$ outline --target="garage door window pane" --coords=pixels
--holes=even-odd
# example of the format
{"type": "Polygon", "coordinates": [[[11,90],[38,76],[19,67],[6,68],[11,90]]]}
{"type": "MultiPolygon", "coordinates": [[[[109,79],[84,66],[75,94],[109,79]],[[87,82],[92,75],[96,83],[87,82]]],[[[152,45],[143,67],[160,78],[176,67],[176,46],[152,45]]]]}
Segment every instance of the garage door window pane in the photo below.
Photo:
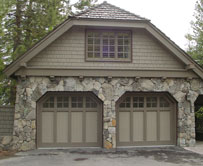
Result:
{"type": "Polygon", "coordinates": [[[169,107],[170,106],[169,103],[165,98],[161,97],[160,100],[160,107],[169,107]]]}
{"type": "Polygon", "coordinates": [[[64,103],[64,108],[67,108],[68,107],[68,103],[64,103]]]}
{"type": "Polygon", "coordinates": [[[86,97],[86,108],[96,108],[97,107],[97,103],[93,101],[90,97],[86,97]]]}
{"type": "Polygon", "coordinates": [[[147,107],[157,107],[157,98],[155,97],[147,97],[147,107]]]}
{"type": "Polygon", "coordinates": [[[71,98],[72,100],[72,108],[82,108],[83,106],[83,98],[81,97],[73,97],[71,98]]]}
{"type": "Polygon", "coordinates": [[[126,97],[124,101],[119,105],[121,108],[130,108],[130,97],[126,97]]]}
{"type": "Polygon", "coordinates": [[[57,106],[58,108],[62,108],[62,97],[57,97],[57,106]]]}
{"type": "Polygon", "coordinates": [[[60,108],[67,108],[68,106],[68,97],[57,97],[57,107],[60,108]]]}
{"type": "Polygon", "coordinates": [[[62,103],[57,103],[57,107],[60,108],[62,108],[62,103]]]}
{"type": "Polygon", "coordinates": [[[43,108],[54,108],[54,97],[49,97],[43,104],[43,108]]]}
{"type": "Polygon", "coordinates": [[[136,108],[143,108],[144,106],[144,97],[133,97],[133,107],[136,108]]]}
{"type": "Polygon", "coordinates": [[[69,98],[68,97],[64,97],[64,106],[66,109],[69,105],[69,98]]]}

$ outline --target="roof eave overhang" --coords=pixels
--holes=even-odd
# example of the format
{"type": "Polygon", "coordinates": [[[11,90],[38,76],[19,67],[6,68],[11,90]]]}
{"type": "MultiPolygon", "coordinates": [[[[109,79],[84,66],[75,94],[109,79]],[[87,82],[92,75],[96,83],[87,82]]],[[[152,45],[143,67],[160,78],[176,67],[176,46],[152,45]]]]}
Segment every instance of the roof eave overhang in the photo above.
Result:
{"type": "Polygon", "coordinates": [[[82,20],[97,21],[115,21],[130,22],[149,22],[152,20],[148,19],[110,19],[108,18],[109,19],[101,18],[97,17],[99,18],[93,18],[89,17],[88,19],[88,17],[86,18],[74,16],[69,16],[70,19],[75,20],[82,20]]]}
{"type": "Polygon", "coordinates": [[[190,55],[188,54],[182,49],[174,42],[168,37],[160,30],[154,25],[150,22],[148,22],[149,27],[146,29],[150,32],[154,34],[152,35],[160,40],[162,41],[159,42],[165,43],[170,50],[172,50],[173,53],[181,60],[187,65],[191,65],[193,66],[192,70],[198,75],[199,75],[202,80],[203,78],[203,69],[198,63],[194,61],[190,55]],[[164,39],[162,40],[161,40],[161,36],[164,39]],[[160,37],[156,36],[156,34],[160,36],[160,37]],[[153,31],[155,32],[152,32],[153,31]]]}
{"type": "Polygon", "coordinates": [[[203,70],[198,64],[194,62],[195,61],[179,47],[157,28],[148,20],[131,20],[105,19],[97,19],[83,18],[71,17],[60,25],[41,40],[25,53],[12,63],[6,68],[5,68],[4,72],[7,76],[11,76],[12,75],[31,59],[45,48],[60,36],[70,29],[73,26],[88,26],[97,27],[101,26],[110,27],[136,28],[141,28],[145,29],[150,33],[158,40],[163,44],[181,60],[184,64],[188,65],[193,64],[194,66],[193,70],[199,77],[203,79],[203,70]],[[126,24],[121,24],[121,23],[125,23],[126,24]]]}

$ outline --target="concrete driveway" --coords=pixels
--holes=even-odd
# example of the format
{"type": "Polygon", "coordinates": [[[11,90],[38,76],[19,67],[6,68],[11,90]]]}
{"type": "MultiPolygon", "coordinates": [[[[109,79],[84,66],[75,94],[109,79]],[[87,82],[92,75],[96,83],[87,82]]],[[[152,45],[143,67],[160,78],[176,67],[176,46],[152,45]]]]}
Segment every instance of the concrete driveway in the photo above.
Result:
{"type": "Polygon", "coordinates": [[[193,147],[185,147],[186,150],[188,150],[192,151],[196,153],[202,154],[203,156],[203,141],[197,141],[195,146],[193,147]]]}
{"type": "Polygon", "coordinates": [[[149,148],[143,148],[139,148],[119,149],[112,151],[106,151],[102,149],[94,149],[96,148],[88,149],[77,149],[47,150],[43,149],[39,150],[35,150],[27,152],[21,152],[16,154],[16,156],[11,158],[0,160],[0,166],[136,166],[194,166],[198,166],[203,165],[203,155],[188,151],[182,148],[176,147],[149,148]]]}

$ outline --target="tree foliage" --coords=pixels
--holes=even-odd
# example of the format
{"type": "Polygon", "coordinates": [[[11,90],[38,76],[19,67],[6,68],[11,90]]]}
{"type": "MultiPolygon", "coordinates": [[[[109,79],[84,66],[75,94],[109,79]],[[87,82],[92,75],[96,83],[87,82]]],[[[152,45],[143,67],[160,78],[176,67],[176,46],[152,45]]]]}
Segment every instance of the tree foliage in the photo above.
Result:
{"type": "Polygon", "coordinates": [[[83,10],[90,6],[94,5],[97,0],[80,0],[74,4],[70,6],[70,0],[0,0],[0,55],[1,59],[0,60],[0,105],[5,104],[15,104],[15,82],[12,78],[7,78],[2,72],[6,65],[10,64],[14,60],[21,55],[27,50],[34,44],[43,37],[49,32],[54,29],[54,27],[63,21],[68,18],[69,15],[73,13],[72,8],[73,6],[79,11],[83,10]]]}
{"type": "Polygon", "coordinates": [[[203,107],[200,107],[198,111],[195,112],[195,117],[203,120],[203,107]]]}
{"type": "Polygon", "coordinates": [[[95,3],[99,1],[97,0],[80,0],[73,5],[79,13],[80,10],[81,11],[82,11],[90,7],[95,6],[95,3]]]}
{"type": "Polygon", "coordinates": [[[191,34],[187,34],[186,37],[187,38],[189,42],[188,46],[188,50],[187,52],[193,57],[195,61],[201,65],[203,68],[203,0],[198,0],[196,3],[195,10],[194,14],[195,20],[191,22],[192,30],[193,28],[193,33],[191,34]]]}
{"type": "Polygon", "coordinates": [[[197,134],[198,133],[203,133],[203,107],[200,107],[196,113],[195,111],[195,116],[196,126],[195,126],[197,134]]]}

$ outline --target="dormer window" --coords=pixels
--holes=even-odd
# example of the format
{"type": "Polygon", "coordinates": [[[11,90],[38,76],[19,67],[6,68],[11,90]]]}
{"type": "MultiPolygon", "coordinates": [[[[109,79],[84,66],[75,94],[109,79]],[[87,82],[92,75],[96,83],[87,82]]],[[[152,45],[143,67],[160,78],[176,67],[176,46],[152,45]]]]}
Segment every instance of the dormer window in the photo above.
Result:
{"type": "Polygon", "coordinates": [[[131,61],[131,41],[132,43],[131,36],[131,32],[129,31],[122,31],[114,30],[116,31],[108,30],[87,30],[86,33],[86,60],[89,61],[131,61]]]}

